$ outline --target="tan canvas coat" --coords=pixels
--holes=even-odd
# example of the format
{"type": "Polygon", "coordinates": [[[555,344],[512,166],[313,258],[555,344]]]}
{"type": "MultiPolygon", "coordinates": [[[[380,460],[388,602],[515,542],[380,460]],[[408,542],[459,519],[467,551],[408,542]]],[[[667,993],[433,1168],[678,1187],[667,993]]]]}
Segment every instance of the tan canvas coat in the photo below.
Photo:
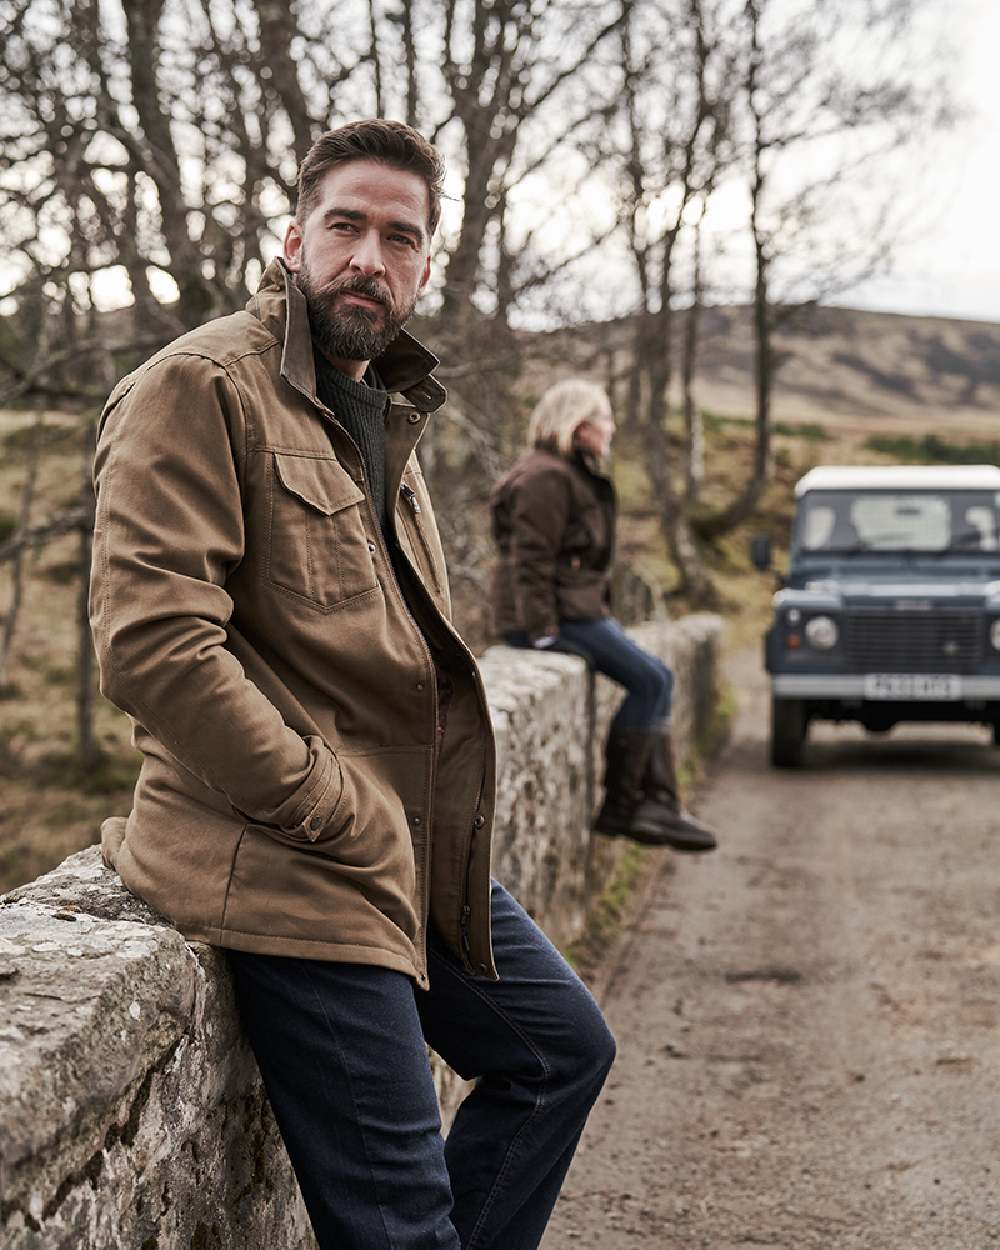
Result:
{"type": "Polygon", "coordinates": [[[441,544],[414,447],[445,392],[429,374],[437,360],[405,333],[376,362],[380,376],[393,398],[386,420],[386,488],[391,528],[400,543],[409,607],[402,594],[366,490],[360,454],[347,433],[317,399],[306,303],[282,263],[273,263],[246,311],[218,319],[178,339],[117,385],[101,417],[95,472],[97,508],[90,613],[105,694],[130,715],[143,763],[116,868],[126,885],[195,939],[241,950],[375,964],[403,971],[427,985],[425,936],[428,917],[470,969],[495,977],[489,931],[490,849],[496,763],[488,709],[476,662],[450,624],[450,601],[441,544]],[[452,681],[446,728],[439,743],[436,662],[452,681]]]}
{"type": "Polygon", "coordinates": [[[525,631],[531,640],[557,634],[560,620],[595,621],[609,614],[610,571],[614,555],[616,512],[615,490],[610,479],[599,472],[592,459],[577,452],[568,457],[545,449],[534,449],[524,453],[494,488],[491,507],[493,535],[499,552],[494,574],[495,628],[500,635],[525,631]]]}

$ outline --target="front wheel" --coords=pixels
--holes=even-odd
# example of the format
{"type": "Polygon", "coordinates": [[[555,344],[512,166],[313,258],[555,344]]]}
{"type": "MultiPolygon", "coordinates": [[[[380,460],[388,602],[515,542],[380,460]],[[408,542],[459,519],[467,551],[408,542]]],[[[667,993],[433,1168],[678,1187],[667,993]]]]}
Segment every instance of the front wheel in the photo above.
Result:
{"type": "Polygon", "coordinates": [[[770,762],[775,768],[793,768],[801,766],[804,746],[808,730],[808,721],[803,700],[781,699],[772,697],[771,709],[770,762]]]}

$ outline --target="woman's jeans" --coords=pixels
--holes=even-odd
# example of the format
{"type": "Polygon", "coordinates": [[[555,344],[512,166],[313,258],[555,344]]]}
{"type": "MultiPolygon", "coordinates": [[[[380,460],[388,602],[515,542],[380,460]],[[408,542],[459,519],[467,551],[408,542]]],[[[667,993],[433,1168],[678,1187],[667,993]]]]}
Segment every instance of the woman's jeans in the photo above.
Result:
{"type": "Polygon", "coordinates": [[[372,966],[228,952],[240,1013],[322,1250],[534,1250],[538,1245],[589,1113],[614,1058],[614,1041],[590,993],[526,913],[496,881],[492,889],[493,946],[499,982],[468,974],[432,932],[428,946],[430,990],[421,992],[405,974],[372,966]],[[441,1138],[438,1105],[425,1044],[476,1085],[462,1104],[446,1141],[441,1138]]]}
{"type": "MultiPolygon", "coordinates": [[[[611,723],[613,729],[653,729],[670,720],[673,674],[667,665],[638,646],[615,619],[610,617],[592,621],[560,620],[557,642],[547,649],[581,655],[590,667],[625,687],[627,694],[611,723]]],[[[527,633],[505,634],[505,641],[510,645],[524,647],[529,645],[527,633]]]]}

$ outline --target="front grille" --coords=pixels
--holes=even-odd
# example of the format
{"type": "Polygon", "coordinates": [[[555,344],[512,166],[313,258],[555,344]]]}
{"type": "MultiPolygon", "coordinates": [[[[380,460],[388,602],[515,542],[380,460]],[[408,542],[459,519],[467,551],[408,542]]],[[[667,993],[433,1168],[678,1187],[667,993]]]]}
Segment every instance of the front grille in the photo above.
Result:
{"type": "Polygon", "coordinates": [[[982,657],[982,618],[975,613],[959,611],[894,612],[870,610],[848,613],[844,619],[844,647],[851,666],[860,672],[883,673],[901,672],[936,673],[963,673],[975,671],[982,657]]]}

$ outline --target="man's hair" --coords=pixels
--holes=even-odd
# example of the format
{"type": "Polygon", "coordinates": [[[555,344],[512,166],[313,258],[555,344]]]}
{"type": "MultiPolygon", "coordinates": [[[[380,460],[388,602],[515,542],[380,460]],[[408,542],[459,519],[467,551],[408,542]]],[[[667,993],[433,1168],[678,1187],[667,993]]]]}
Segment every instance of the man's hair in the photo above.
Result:
{"type": "Polygon", "coordinates": [[[542,448],[567,456],[572,454],[574,435],[580,424],[599,415],[603,416],[608,411],[608,396],[599,385],[581,378],[570,378],[555,384],[546,391],[535,407],[529,420],[527,443],[530,448],[542,448]]]}
{"type": "Polygon", "coordinates": [[[315,206],[320,183],[329,170],[353,161],[364,160],[374,161],[420,176],[425,182],[428,192],[428,232],[432,237],[440,218],[444,164],[437,150],[413,128],[401,122],[383,119],[363,119],[324,133],[310,148],[301,165],[298,176],[296,218],[301,225],[315,206]]]}

